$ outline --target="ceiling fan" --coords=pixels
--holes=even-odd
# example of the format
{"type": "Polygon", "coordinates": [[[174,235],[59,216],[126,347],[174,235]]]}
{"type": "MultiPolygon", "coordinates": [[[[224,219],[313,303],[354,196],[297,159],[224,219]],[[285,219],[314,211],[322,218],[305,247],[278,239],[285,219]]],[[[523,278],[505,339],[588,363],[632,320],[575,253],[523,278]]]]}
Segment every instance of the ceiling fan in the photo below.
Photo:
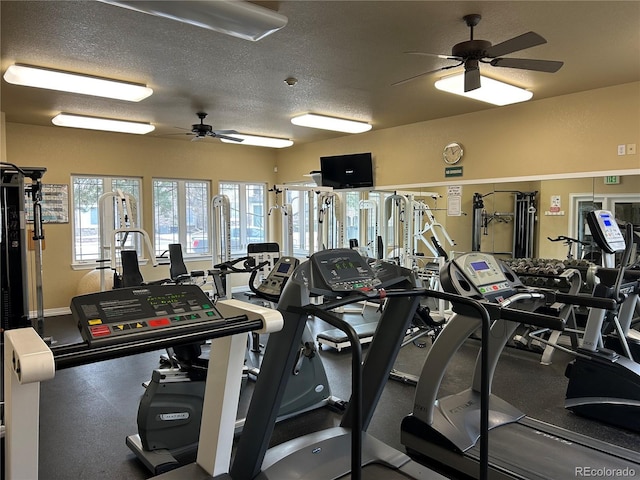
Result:
{"type": "Polygon", "coordinates": [[[207,137],[220,138],[241,143],[244,139],[231,136],[230,135],[238,134],[238,132],[234,130],[214,130],[211,125],[204,124],[204,120],[207,116],[207,113],[201,112],[196,112],[201,122],[198,124],[193,124],[190,132],[185,135],[193,135],[194,137],[192,141],[203,139],[207,137]]]}
{"type": "Polygon", "coordinates": [[[474,39],[474,28],[481,21],[481,14],[470,14],[462,18],[470,29],[470,40],[459,43],[453,46],[451,55],[434,54],[416,51],[404,52],[409,54],[433,56],[443,59],[457,61],[455,65],[446,66],[416,75],[393,84],[394,86],[406,83],[420,77],[440,71],[458,67],[464,65],[464,91],[468,92],[480,88],[480,76],[479,63],[485,63],[495,67],[505,67],[537,71],[550,73],[554,73],[562,67],[563,62],[559,61],[512,58],[506,58],[502,56],[546,43],[545,39],[536,33],[531,31],[492,46],[490,41],[474,39]]]}

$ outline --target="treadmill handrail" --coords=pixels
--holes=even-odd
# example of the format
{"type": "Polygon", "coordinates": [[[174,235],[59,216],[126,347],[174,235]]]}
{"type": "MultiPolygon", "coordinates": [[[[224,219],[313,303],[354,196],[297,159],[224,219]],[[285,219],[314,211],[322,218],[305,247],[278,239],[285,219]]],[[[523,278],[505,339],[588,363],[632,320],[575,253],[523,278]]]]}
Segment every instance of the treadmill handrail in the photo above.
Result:
{"type": "MultiPolygon", "coordinates": [[[[482,323],[482,343],[484,348],[481,348],[481,369],[480,408],[480,439],[479,480],[488,480],[489,450],[489,403],[490,385],[488,375],[488,349],[485,344],[490,332],[491,318],[484,303],[471,298],[451,293],[428,289],[414,288],[415,289],[392,290],[377,290],[361,291],[361,295],[355,295],[347,296],[319,306],[302,307],[301,310],[313,314],[335,326],[339,325],[328,321],[337,318],[325,311],[366,299],[381,299],[387,297],[407,297],[422,296],[442,299],[454,303],[459,303],[474,310],[478,313],[482,323]]],[[[361,362],[356,351],[351,363],[361,362]]],[[[352,341],[352,345],[360,346],[354,331],[356,341],[352,341]]]]}
{"type": "Polygon", "coordinates": [[[538,291],[528,291],[524,292],[517,293],[508,298],[501,301],[498,305],[505,308],[510,306],[511,304],[522,301],[532,299],[546,299],[546,296],[542,292],[538,291]]]}
{"type": "Polygon", "coordinates": [[[343,298],[322,306],[322,308],[334,308],[356,302],[368,297],[372,298],[422,296],[446,300],[454,304],[457,303],[475,310],[480,315],[482,332],[482,347],[480,353],[481,377],[480,400],[480,447],[479,470],[479,480],[488,480],[489,450],[489,404],[490,384],[488,376],[489,365],[488,350],[486,343],[490,333],[491,318],[484,303],[471,298],[447,292],[435,290],[414,288],[414,289],[376,291],[374,295],[367,295],[364,291],[362,297],[351,297],[351,301],[348,301],[349,297],[343,298]]]}
{"type": "Polygon", "coordinates": [[[555,295],[557,301],[574,305],[579,306],[589,307],[606,310],[614,310],[617,306],[615,299],[578,295],[573,295],[557,292],[555,295]]]}
{"type": "Polygon", "coordinates": [[[252,320],[247,320],[240,323],[235,322],[224,325],[214,325],[191,332],[137,341],[132,341],[124,343],[94,347],[89,347],[87,343],[79,343],[68,345],[62,345],[51,349],[55,359],[56,370],[78,366],[141,353],[178,345],[186,344],[254,330],[259,330],[264,326],[263,321],[258,319],[252,320]]]}

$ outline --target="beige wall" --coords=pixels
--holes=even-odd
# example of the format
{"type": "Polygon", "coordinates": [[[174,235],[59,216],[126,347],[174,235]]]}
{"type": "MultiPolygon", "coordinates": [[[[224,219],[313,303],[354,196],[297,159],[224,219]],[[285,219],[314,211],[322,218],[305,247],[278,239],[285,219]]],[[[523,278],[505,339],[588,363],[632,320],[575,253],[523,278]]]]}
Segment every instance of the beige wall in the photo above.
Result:
{"type": "Polygon", "coordinates": [[[303,145],[296,145],[278,154],[278,182],[300,181],[310,170],[318,170],[320,156],[362,152],[373,152],[376,185],[432,183],[445,181],[441,151],[448,142],[457,141],[463,144],[465,151],[463,160],[458,164],[464,167],[464,180],[608,170],[640,168],[640,155],[617,156],[617,144],[640,143],[640,82],[492,109],[475,113],[382,130],[373,130],[367,133],[303,145]]]}
{"type": "MultiPolygon", "coordinates": [[[[69,184],[71,174],[133,175],[143,177],[143,193],[144,229],[152,232],[151,197],[151,179],[157,177],[211,179],[214,195],[218,180],[264,181],[270,184],[304,180],[303,175],[319,168],[319,156],[368,151],[373,152],[377,185],[436,183],[445,181],[441,151],[444,145],[452,141],[461,142],[465,148],[462,181],[611,170],[640,169],[640,155],[619,157],[616,153],[616,144],[640,143],[640,82],[489,110],[476,113],[382,130],[355,135],[278,150],[205,142],[193,143],[171,139],[6,123],[6,160],[22,166],[43,166],[47,168],[44,183],[69,184]]],[[[48,224],[45,229],[46,247],[44,254],[44,296],[46,309],[67,308],[80,279],[86,272],[71,269],[71,224],[48,224]]],[[[463,210],[469,216],[456,218],[438,217],[457,243],[455,250],[470,250],[471,197],[475,191],[490,190],[492,186],[486,184],[481,187],[463,186],[463,210]]],[[[540,232],[540,237],[567,234],[567,219],[563,218],[540,232]]],[[[498,227],[490,240],[498,251],[507,236],[498,227]]],[[[146,267],[142,274],[150,280],[166,276],[166,272],[146,267]]],[[[542,191],[541,198],[543,202],[552,193],[532,183],[532,189],[542,191]]],[[[209,262],[202,262],[189,268],[208,268],[209,262]]],[[[444,195],[445,187],[435,187],[444,195]]],[[[494,211],[500,211],[503,206],[497,204],[494,211]]]]}
{"type": "MultiPolygon", "coordinates": [[[[539,200],[535,252],[539,257],[564,258],[567,250],[560,244],[552,244],[545,238],[569,234],[570,193],[590,193],[599,188],[606,192],[635,193],[640,197],[639,176],[624,177],[621,185],[603,185],[603,179],[590,177],[565,183],[553,180],[497,183],[489,180],[509,179],[516,177],[584,176],[584,172],[631,170],[640,175],[640,154],[617,156],[617,144],[640,143],[640,82],[487,110],[480,112],[377,131],[304,145],[298,145],[281,152],[278,159],[278,181],[282,183],[304,180],[303,174],[319,169],[320,156],[362,152],[373,152],[376,187],[393,185],[412,190],[420,186],[443,196],[438,205],[438,209],[446,209],[446,184],[462,184],[462,210],[466,215],[448,218],[443,210],[436,213],[439,222],[443,224],[456,245],[446,249],[465,252],[471,250],[472,204],[474,191],[485,194],[495,190],[539,191],[539,200]],[[466,152],[460,164],[464,170],[464,176],[446,180],[441,153],[444,146],[453,140],[462,143],[466,152]],[[550,196],[560,194],[565,216],[544,217],[544,211],[549,210],[550,196]]],[[[513,232],[511,223],[493,222],[480,242],[484,251],[510,251],[513,232]]],[[[488,212],[513,212],[513,195],[496,194],[486,197],[485,204],[488,212]]]]}
{"type": "MultiPolygon", "coordinates": [[[[21,166],[42,166],[48,168],[42,183],[59,184],[70,184],[71,174],[125,175],[143,177],[143,197],[142,201],[144,229],[153,233],[151,204],[152,180],[155,177],[207,179],[212,181],[212,194],[216,194],[219,180],[275,182],[274,168],[276,164],[276,153],[270,149],[223,144],[214,141],[192,142],[156,137],[140,137],[132,135],[6,123],[6,145],[8,161],[21,166]]],[[[73,270],[71,266],[72,253],[71,249],[72,239],[71,224],[45,224],[45,247],[43,254],[43,285],[45,309],[67,308],[80,280],[88,270],[73,270]]],[[[146,281],[168,277],[168,267],[162,266],[154,268],[144,265],[141,269],[146,281]]],[[[188,266],[193,269],[211,268],[210,262],[198,262],[188,266]]],[[[35,303],[29,308],[35,311],[35,303]]]]}

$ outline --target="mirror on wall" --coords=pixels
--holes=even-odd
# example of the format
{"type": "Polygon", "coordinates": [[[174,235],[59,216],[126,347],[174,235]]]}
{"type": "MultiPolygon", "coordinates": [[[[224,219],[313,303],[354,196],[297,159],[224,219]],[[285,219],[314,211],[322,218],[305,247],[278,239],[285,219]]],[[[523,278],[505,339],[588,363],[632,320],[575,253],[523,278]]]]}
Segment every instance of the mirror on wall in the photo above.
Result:
{"type": "Polygon", "coordinates": [[[408,266],[412,263],[407,257],[416,253],[426,259],[441,256],[442,251],[448,256],[476,250],[495,254],[502,258],[544,258],[549,259],[586,258],[597,249],[592,246],[590,233],[586,225],[585,216],[588,211],[601,208],[611,210],[619,221],[640,225],[640,175],[630,176],[563,179],[549,179],[534,181],[427,186],[408,190],[338,191],[338,201],[319,207],[314,191],[287,192],[287,201],[294,204],[293,230],[295,255],[307,255],[323,246],[339,242],[346,247],[355,244],[368,256],[379,256],[379,236],[382,241],[382,254],[384,258],[399,259],[408,266]],[[341,231],[332,227],[335,220],[341,222],[341,231]],[[319,225],[320,209],[324,209],[323,224],[319,225]],[[565,238],[580,240],[568,243],[565,238]],[[325,234],[320,241],[319,232],[325,234]]]}
{"type": "Polygon", "coordinates": [[[559,237],[573,238],[589,244],[592,240],[585,221],[586,212],[595,209],[610,209],[620,223],[630,222],[636,226],[640,225],[640,176],[613,177],[582,178],[451,186],[424,187],[423,191],[435,191],[443,197],[438,201],[438,221],[446,228],[456,245],[449,250],[456,252],[465,252],[475,250],[494,253],[505,258],[512,257],[519,258],[528,257],[564,259],[570,255],[574,258],[583,258],[594,247],[576,242],[571,245],[564,241],[550,241],[559,237]],[[460,205],[459,211],[448,212],[447,206],[452,191],[460,205]]]}

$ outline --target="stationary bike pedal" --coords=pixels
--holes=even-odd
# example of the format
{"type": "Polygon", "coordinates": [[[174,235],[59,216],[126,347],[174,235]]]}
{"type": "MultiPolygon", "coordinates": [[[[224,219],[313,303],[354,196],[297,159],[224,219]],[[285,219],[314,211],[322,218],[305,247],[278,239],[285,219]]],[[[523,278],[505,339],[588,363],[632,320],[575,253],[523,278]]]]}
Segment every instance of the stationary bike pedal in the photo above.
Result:
{"type": "Polygon", "coordinates": [[[337,397],[332,396],[326,401],[328,401],[327,406],[333,411],[339,413],[343,413],[347,408],[349,402],[341,399],[337,397]]]}

